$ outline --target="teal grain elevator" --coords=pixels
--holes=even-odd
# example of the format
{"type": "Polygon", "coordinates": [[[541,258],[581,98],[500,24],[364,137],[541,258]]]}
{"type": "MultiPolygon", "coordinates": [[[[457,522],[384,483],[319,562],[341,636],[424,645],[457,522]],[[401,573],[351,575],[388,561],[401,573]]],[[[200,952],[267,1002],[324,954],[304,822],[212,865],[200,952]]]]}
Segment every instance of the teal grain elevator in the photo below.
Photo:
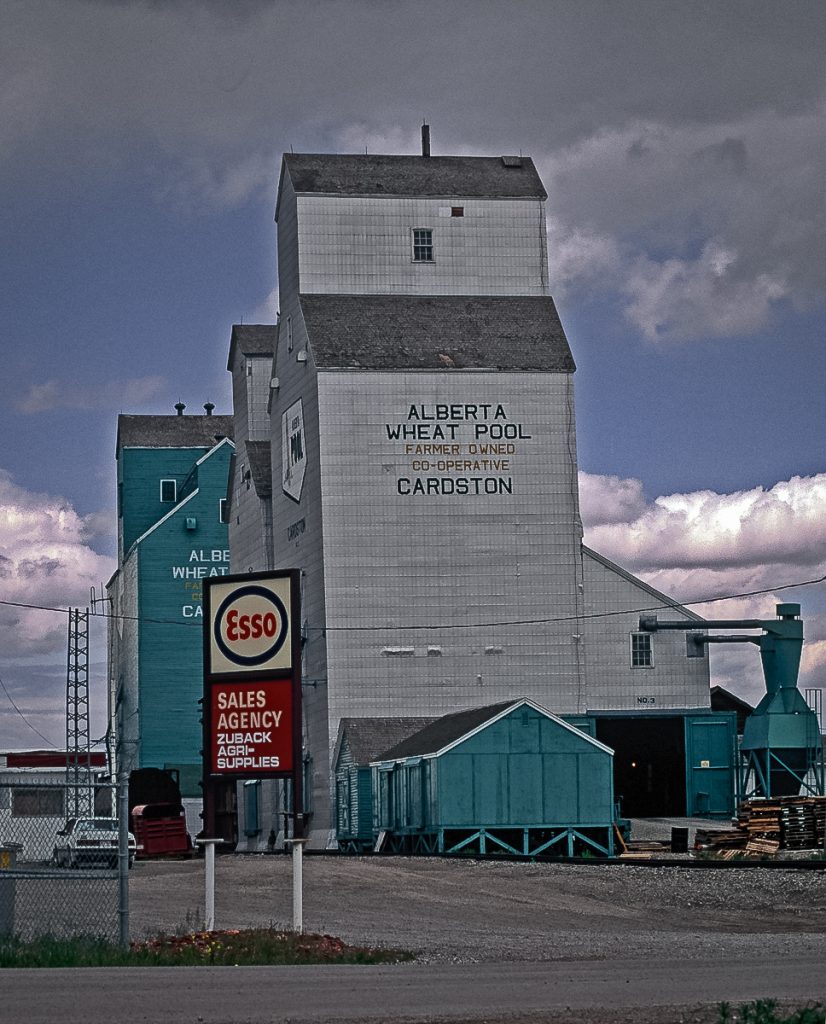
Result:
{"type": "Polygon", "coordinates": [[[211,415],[212,405],[205,406],[206,415],[184,416],[180,402],[177,415],[119,416],[116,453],[118,498],[118,569],[107,586],[112,615],[108,629],[110,718],[117,723],[118,748],[114,753],[129,770],[151,767],[170,770],[178,776],[183,798],[200,799],[201,736],[199,699],[202,695],[202,580],[229,572],[228,531],[226,521],[227,480],[233,451],[231,417],[211,415]]]}

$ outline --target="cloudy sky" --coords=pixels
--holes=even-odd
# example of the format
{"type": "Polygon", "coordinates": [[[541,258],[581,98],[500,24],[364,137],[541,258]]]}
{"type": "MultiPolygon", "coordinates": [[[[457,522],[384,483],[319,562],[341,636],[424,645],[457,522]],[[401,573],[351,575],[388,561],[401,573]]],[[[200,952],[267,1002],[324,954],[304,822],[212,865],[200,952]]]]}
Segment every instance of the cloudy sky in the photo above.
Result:
{"type": "MultiPolygon", "coordinates": [[[[577,420],[586,541],[656,586],[688,602],[766,589],[760,597],[696,607],[709,615],[772,617],[776,599],[802,602],[808,647],[801,686],[826,686],[826,587],[777,588],[826,575],[826,452],[824,442],[826,250],[825,5],[819,0],[681,0],[318,0],[0,0],[0,299],[3,311],[0,476],[0,601],[51,606],[83,605],[114,568],[115,423],[118,412],[168,412],[179,398],[194,412],[207,400],[230,412],[226,355],[232,322],[272,322],[276,307],[273,209],[281,151],[417,153],[421,120],[431,123],[434,154],[531,154],[546,185],[552,287],[577,361],[577,420]]],[[[0,604],[0,746],[62,744],[66,616],[0,604]]],[[[717,646],[712,652],[713,680],[755,699],[762,689],[753,649],[717,646]]],[[[104,630],[93,622],[93,732],[103,733],[104,630]]]]}

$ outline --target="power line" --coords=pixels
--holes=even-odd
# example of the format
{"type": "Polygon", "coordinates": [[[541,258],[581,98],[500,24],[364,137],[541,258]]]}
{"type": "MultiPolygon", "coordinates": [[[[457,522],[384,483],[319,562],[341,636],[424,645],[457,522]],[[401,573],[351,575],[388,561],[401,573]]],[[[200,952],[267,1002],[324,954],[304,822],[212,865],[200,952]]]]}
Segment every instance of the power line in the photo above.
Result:
{"type": "MultiPolygon", "coordinates": [[[[569,622],[573,623],[588,620],[633,614],[665,608],[672,609],[685,608],[700,604],[708,604],[767,594],[783,590],[801,587],[826,582],[826,575],[818,578],[735,594],[684,601],[663,602],[653,605],[620,610],[530,619],[461,624],[386,626],[381,627],[365,626],[324,627],[324,631],[364,632],[378,629],[425,630],[483,628],[492,628],[515,625],[534,625],[569,622]]],[[[698,628],[702,627],[703,619],[697,619],[698,628]]],[[[322,627],[309,627],[317,630],[322,627]]]]}
{"type": "Polygon", "coordinates": [[[56,744],[42,734],[26,717],[16,704],[8,690],[1,676],[0,679],[0,686],[14,709],[23,720],[28,727],[38,735],[42,739],[51,746],[58,749],[56,744]]]}
{"type": "MultiPolygon", "coordinates": [[[[319,626],[307,625],[308,629],[319,632],[369,632],[393,630],[432,630],[490,628],[519,625],[537,625],[580,621],[621,616],[662,609],[688,608],[695,605],[708,604],[757,596],[824,583],[826,579],[826,575],[816,578],[792,582],[750,591],[713,597],[704,597],[686,601],[661,601],[656,604],[618,610],[515,620],[498,620],[486,622],[396,625],[392,624],[357,626],[319,626]]],[[[170,625],[187,628],[202,628],[201,622],[128,615],[114,612],[102,612],[95,616],[100,618],[148,624],[170,625]]],[[[0,605],[40,611],[68,614],[69,609],[51,606],[9,601],[0,599],[0,605]]],[[[702,619],[698,619],[698,627],[702,626],[702,619]]]]}

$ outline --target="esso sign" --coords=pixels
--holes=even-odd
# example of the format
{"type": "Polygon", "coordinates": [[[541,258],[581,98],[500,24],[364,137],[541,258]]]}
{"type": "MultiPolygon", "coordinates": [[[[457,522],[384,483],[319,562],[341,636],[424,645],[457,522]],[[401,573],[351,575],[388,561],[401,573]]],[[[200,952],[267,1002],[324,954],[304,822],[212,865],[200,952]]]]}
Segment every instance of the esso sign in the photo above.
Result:
{"type": "Polygon", "coordinates": [[[273,612],[255,612],[247,614],[241,612],[236,608],[232,608],[227,615],[226,626],[226,637],[232,644],[240,640],[257,639],[263,636],[272,639],[278,634],[281,623],[279,617],[273,612]]]}
{"type": "Polygon", "coordinates": [[[230,666],[252,669],[268,665],[279,655],[287,640],[289,629],[289,616],[283,600],[268,586],[251,583],[236,588],[229,593],[217,607],[212,626],[214,645],[230,666]]]}

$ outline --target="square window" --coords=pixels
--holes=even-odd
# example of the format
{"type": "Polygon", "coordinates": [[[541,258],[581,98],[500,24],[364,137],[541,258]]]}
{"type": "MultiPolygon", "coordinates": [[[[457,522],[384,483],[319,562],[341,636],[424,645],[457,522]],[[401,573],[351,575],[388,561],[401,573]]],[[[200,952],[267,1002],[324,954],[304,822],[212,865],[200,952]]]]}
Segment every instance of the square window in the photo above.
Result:
{"type": "Polygon", "coordinates": [[[464,208],[460,206],[456,207],[451,207],[451,217],[464,217],[464,208]]]}
{"type": "Polygon", "coordinates": [[[433,262],[433,233],[432,229],[413,229],[413,262],[433,262]]]}
{"type": "Polygon", "coordinates": [[[177,482],[173,479],[162,479],[160,482],[160,501],[166,503],[175,503],[177,494],[177,482]]]}
{"type": "Polygon", "coordinates": [[[35,785],[30,785],[12,789],[11,812],[11,817],[15,818],[26,817],[62,817],[64,813],[64,792],[63,788],[35,785]]]}
{"type": "Polygon", "coordinates": [[[652,638],[650,633],[631,633],[631,668],[644,667],[653,667],[652,638]]]}

